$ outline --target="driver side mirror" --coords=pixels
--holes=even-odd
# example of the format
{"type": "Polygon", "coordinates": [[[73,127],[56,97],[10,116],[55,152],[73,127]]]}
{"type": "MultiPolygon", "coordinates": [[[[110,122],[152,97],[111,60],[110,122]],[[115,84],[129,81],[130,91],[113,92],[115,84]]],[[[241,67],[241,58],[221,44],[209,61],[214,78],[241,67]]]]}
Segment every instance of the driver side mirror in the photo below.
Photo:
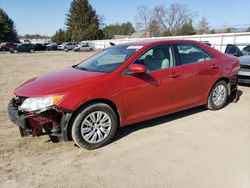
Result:
{"type": "Polygon", "coordinates": [[[147,72],[147,70],[146,66],[139,64],[134,64],[130,65],[129,69],[130,73],[135,74],[142,74],[147,72]]]}

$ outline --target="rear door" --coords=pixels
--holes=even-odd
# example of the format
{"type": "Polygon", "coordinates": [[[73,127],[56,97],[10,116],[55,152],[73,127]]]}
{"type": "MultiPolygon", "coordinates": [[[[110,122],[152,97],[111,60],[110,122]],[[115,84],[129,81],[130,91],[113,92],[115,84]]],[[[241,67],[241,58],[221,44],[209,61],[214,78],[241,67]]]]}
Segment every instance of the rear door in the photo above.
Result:
{"type": "Polygon", "coordinates": [[[183,80],[182,85],[183,91],[181,101],[186,105],[190,105],[202,102],[207,92],[216,80],[220,74],[219,67],[213,57],[206,52],[201,48],[195,44],[191,43],[175,43],[175,47],[178,60],[178,65],[182,70],[183,80]]]}

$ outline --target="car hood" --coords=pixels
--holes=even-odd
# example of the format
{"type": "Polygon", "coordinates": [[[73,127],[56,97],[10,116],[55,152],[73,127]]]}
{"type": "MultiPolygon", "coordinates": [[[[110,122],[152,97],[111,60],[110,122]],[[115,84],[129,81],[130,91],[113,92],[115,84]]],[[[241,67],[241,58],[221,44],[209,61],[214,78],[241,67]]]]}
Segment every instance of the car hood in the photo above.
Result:
{"type": "Polygon", "coordinates": [[[250,56],[241,56],[240,58],[239,56],[240,64],[241,65],[249,65],[250,67],[250,56]]]}
{"type": "Polygon", "coordinates": [[[79,87],[83,87],[90,84],[95,82],[105,75],[107,74],[105,73],[93,72],[76,69],[72,67],[70,67],[62,70],[33,78],[33,79],[29,80],[17,88],[14,92],[16,96],[31,97],[39,97],[53,95],[62,94],[66,94],[73,91],[75,89],[79,87]]]}

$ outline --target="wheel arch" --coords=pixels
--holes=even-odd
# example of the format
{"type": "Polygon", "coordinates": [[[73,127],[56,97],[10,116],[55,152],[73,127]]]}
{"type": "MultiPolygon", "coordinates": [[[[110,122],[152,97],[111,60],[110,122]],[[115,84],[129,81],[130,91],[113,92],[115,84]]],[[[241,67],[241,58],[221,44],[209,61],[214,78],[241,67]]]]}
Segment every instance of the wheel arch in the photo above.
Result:
{"type": "Polygon", "coordinates": [[[208,98],[210,93],[215,85],[220,81],[225,81],[227,83],[229,92],[230,92],[231,88],[230,87],[230,82],[229,78],[225,77],[221,77],[217,79],[211,86],[208,91],[206,95],[206,100],[208,98]]]}
{"type": "Polygon", "coordinates": [[[82,109],[87,106],[89,106],[93,104],[99,103],[103,103],[106,104],[111,107],[114,111],[116,115],[118,122],[117,121],[118,125],[119,128],[121,120],[120,118],[121,118],[120,112],[116,104],[112,101],[108,99],[100,98],[96,98],[98,99],[93,99],[86,102],[79,106],[72,114],[71,119],[70,117],[69,123],[67,127],[68,140],[72,140],[71,129],[72,129],[73,121],[76,116],[77,113],[82,109]]]}

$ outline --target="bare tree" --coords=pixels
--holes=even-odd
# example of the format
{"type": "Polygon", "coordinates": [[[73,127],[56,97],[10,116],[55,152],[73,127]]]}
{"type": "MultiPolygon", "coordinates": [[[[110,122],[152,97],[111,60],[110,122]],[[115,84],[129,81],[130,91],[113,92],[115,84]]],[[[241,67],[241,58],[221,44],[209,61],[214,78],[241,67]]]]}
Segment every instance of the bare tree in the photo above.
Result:
{"type": "Polygon", "coordinates": [[[161,29],[171,34],[172,35],[176,35],[177,30],[184,25],[184,24],[189,22],[189,20],[192,20],[195,15],[190,9],[188,9],[187,5],[181,4],[172,4],[168,7],[166,7],[163,5],[156,6],[153,10],[153,14],[156,19],[157,19],[161,26],[161,29]]]}
{"type": "Polygon", "coordinates": [[[151,36],[156,37],[162,36],[161,35],[161,26],[157,19],[153,18],[151,18],[149,22],[148,31],[150,32],[151,36]]]}
{"type": "Polygon", "coordinates": [[[136,29],[140,31],[148,32],[149,25],[150,11],[148,7],[143,5],[138,7],[137,8],[136,24],[136,29]]]}
{"type": "Polygon", "coordinates": [[[209,24],[205,16],[203,16],[201,20],[201,22],[200,20],[197,27],[198,33],[202,34],[205,33],[209,33],[209,24]]]}

